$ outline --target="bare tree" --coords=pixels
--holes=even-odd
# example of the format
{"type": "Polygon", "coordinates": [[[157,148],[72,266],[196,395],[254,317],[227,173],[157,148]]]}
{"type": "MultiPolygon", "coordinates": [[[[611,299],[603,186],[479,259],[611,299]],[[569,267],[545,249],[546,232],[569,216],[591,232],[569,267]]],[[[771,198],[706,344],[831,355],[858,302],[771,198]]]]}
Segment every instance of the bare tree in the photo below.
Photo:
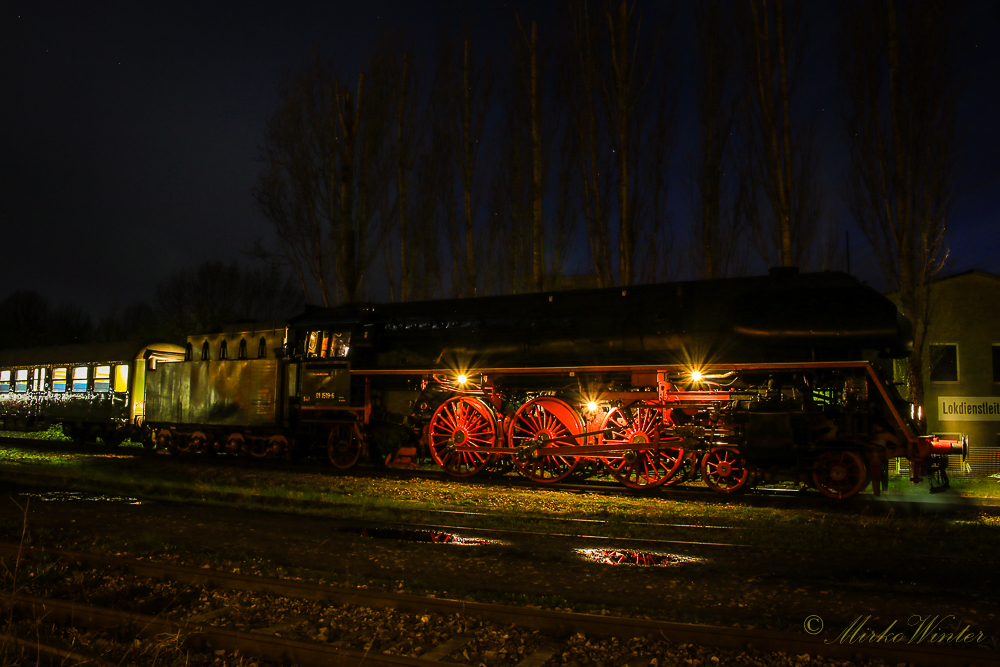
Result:
{"type": "Polygon", "coordinates": [[[553,58],[552,39],[546,40],[550,48],[540,49],[537,21],[532,21],[529,29],[515,14],[512,28],[510,68],[502,73],[502,84],[499,88],[500,103],[498,162],[491,181],[488,226],[490,237],[487,286],[498,292],[541,291],[556,280],[562,269],[570,242],[569,223],[569,181],[562,149],[566,123],[564,99],[545,85],[550,75],[559,73],[559,63],[553,58]]]}
{"type": "Polygon", "coordinates": [[[422,119],[417,116],[420,103],[420,71],[411,45],[403,53],[392,52],[390,79],[394,135],[392,137],[395,166],[396,215],[400,245],[400,301],[410,301],[412,291],[411,280],[413,269],[413,235],[410,224],[410,182],[421,142],[422,119]]]}
{"type": "Polygon", "coordinates": [[[929,283],[942,268],[947,255],[946,233],[951,209],[956,165],[956,125],[958,96],[954,68],[954,5],[943,0],[919,0],[899,6],[894,0],[852,2],[842,9],[838,54],[842,80],[847,91],[845,126],[851,158],[847,193],[852,215],[872,245],[887,283],[898,294],[900,308],[914,323],[914,351],[906,363],[911,401],[923,402],[923,346],[930,317],[929,283]]]}
{"type": "Polygon", "coordinates": [[[444,125],[439,125],[436,140],[443,141],[450,149],[449,166],[439,165],[457,179],[458,202],[451,193],[446,193],[445,222],[453,259],[452,282],[457,296],[476,296],[478,283],[476,219],[485,184],[485,167],[480,153],[486,136],[486,121],[489,113],[493,79],[489,60],[475,57],[472,32],[466,27],[457,41],[444,34],[439,54],[433,94],[436,105],[435,113],[444,125]]]}
{"type": "Polygon", "coordinates": [[[646,39],[633,1],[618,0],[602,5],[597,21],[592,17],[590,3],[580,2],[570,8],[575,65],[570,94],[582,187],[582,198],[594,270],[602,286],[633,284],[640,276],[637,248],[644,224],[653,225],[647,232],[648,239],[660,239],[666,179],[672,136],[672,108],[667,101],[670,64],[659,47],[659,38],[646,39]],[[638,213],[644,204],[651,207],[646,224],[638,213]],[[659,165],[655,173],[643,167],[659,165]],[[611,263],[617,253],[617,273],[611,263]],[[613,218],[617,219],[617,229],[612,233],[613,218]],[[654,78],[663,85],[649,85],[654,78]]]}
{"type": "Polygon", "coordinates": [[[349,89],[336,75],[333,66],[321,64],[317,55],[279,88],[279,108],[268,121],[262,157],[265,166],[254,194],[262,211],[274,224],[281,250],[271,255],[292,267],[306,295],[315,284],[325,305],[357,299],[367,271],[387,230],[388,220],[377,203],[384,201],[391,177],[385,129],[389,110],[389,88],[383,68],[375,67],[384,57],[377,52],[371,67],[376,73],[367,82],[364,72],[357,77],[357,85],[349,89]]]}
{"type": "Polygon", "coordinates": [[[741,194],[746,194],[746,181],[741,181],[734,157],[739,148],[734,137],[737,128],[736,51],[734,47],[735,27],[731,18],[736,6],[731,0],[707,0],[698,4],[695,14],[699,69],[697,75],[696,109],[699,134],[698,152],[691,165],[690,202],[696,271],[702,278],[713,279],[735,274],[744,270],[745,253],[741,252],[741,238],[745,221],[745,207],[741,206],[741,194]]]}
{"type": "Polygon", "coordinates": [[[749,0],[740,4],[737,14],[745,67],[745,129],[748,140],[743,158],[751,180],[750,187],[763,193],[763,200],[754,197],[749,221],[757,249],[770,266],[794,266],[806,263],[821,210],[815,174],[816,157],[813,147],[814,126],[793,124],[793,98],[807,40],[801,24],[801,0],[749,0]]]}
{"type": "Polygon", "coordinates": [[[325,143],[325,133],[317,120],[325,114],[317,86],[327,75],[316,54],[295,77],[287,75],[279,90],[279,107],[267,121],[261,159],[264,164],[254,195],[262,212],[274,225],[280,248],[276,252],[267,250],[259,241],[254,253],[267,260],[279,262],[290,267],[298,279],[304,296],[308,300],[312,286],[317,288],[323,304],[329,307],[334,301],[334,286],[331,280],[333,262],[331,241],[332,229],[322,210],[324,161],[320,147],[325,143]]]}

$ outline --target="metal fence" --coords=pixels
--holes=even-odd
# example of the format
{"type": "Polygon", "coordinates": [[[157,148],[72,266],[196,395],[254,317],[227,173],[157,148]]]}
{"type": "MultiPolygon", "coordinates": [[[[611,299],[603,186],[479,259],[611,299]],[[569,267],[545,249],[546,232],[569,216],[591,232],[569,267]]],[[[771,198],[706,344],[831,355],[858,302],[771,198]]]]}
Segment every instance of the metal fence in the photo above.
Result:
{"type": "MultiPolygon", "coordinates": [[[[983,477],[1000,473],[1000,447],[970,447],[968,459],[964,462],[957,456],[949,457],[948,476],[954,478],[968,477],[966,478],[983,477]]],[[[909,462],[905,459],[899,458],[890,462],[890,474],[903,475],[909,475],[909,462]]]]}

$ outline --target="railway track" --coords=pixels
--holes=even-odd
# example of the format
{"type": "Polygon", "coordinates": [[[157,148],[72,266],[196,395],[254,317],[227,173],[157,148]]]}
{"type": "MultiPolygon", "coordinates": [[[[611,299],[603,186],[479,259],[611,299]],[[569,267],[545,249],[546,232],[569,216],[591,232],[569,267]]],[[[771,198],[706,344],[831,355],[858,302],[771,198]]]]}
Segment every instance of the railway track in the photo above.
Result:
{"type": "MultiPolygon", "coordinates": [[[[166,580],[218,591],[239,591],[258,596],[273,596],[320,603],[392,610],[401,614],[461,617],[509,629],[508,633],[531,633],[530,648],[512,662],[518,667],[538,667],[565,662],[559,657],[580,649],[580,636],[645,648],[647,644],[627,644],[631,640],[655,638],[670,643],[674,657],[692,655],[702,647],[724,664],[751,653],[759,664],[779,664],[784,656],[817,655],[844,660],[877,659],[889,662],[931,666],[980,665],[984,667],[1000,667],[997,653],[985,650],[963,650],[931,645],[837,644],[807,635],[730,628],[467,602],[256,576],[95,554],[0,543],[0,557],[24,561],[37,559],[111,573],[121,573],[152,580],[166,580]]],[[[8,593],[2,597],[25,619],[94,630],[127,627],[139,637],[171,636],[189,650],[204,652],[233,652],[279,664],[291,663],[303,667],[325,665],[391,667],[431,667],[452,656],[449,662],[478,664],[463,654],[463,648],[477,640],[467,624],[414,657],[372,650],[373,638],[364,650],[280,636],[290,623],[239,630],[220,627],[212,621],[224,616],[225,606],[194,614],[185,611],[154,615],[90,605],[78,602],[8,593]]],[[[94,657],[37,641],[31,646],[51,649],[63,662],[88,660],[94,657]]],[[[647,664],[656,655],[634,655],[618,661],[620,665],[647,664]]],[[[671,664],[662,656],[659,665],[671,664]]],[[[367,628],[368,632],[377,634],[378,628],[367,628]]]]}

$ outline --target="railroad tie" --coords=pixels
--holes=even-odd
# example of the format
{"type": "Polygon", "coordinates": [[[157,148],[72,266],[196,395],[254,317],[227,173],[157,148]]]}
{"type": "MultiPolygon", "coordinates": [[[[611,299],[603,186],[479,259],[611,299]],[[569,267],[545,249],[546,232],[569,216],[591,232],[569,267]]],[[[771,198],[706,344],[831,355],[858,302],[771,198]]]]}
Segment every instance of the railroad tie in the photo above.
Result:
{"type": "Polygon", "coordinates": [[[558,645],[548,645],[540,648],[518,663],[516,667],[540,667],[563,648],[558,645]]]}
{"type": "Polygon", "coordinates": [[[652,659],[657,656],[650,654],[641,656],[628,658],[630,659],[621,666],[623,667],[648,667],[652,659]]]}
{"type": "Polygon", "coordinates": [[[435,661],[439,661],[445,658],[458,649],[466,645],[473,639],[471,635],[458,635],[446,641],[424,654],[420,656],[420,660],[435,661]]]}
{"type": "Polygon", "coordinates": [[[183,620],[183,623],[201,623],[206,622],[227,614],[236,609],[233,607],[225,606],[220,608],[193,615],[183,620]]]}
{"type": "Polygon", "coordinates": [[[250,632],[255,633],[273,635],[289,629],[307,620],[305,617],[297,616],[298,617],[289,618],[277,624],[268,627],[251,629],[250,632]]]}

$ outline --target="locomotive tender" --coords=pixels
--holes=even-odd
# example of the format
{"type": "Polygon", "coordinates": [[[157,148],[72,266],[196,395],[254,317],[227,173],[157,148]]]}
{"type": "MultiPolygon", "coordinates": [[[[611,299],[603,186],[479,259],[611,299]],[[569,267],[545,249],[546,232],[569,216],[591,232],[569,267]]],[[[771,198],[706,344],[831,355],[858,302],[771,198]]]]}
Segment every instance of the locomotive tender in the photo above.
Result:
{"type": "Polygon", "coordinates": [[[844,273],[799,274],[795,269],[779,269],[760,277],[393,304],[352,304],[334,308],[310,308],[283,327],[270,324],[189,339],[183,362],[156,364],[145,373],[145,422],[151,443],[175,452],[240,453],[256,457],[288,456],[295,449],[323,448],[335,467],[350,468],[364,455],[404,466],[426,454],[452,476],[513,468],[538,483],[604,470],[630,488],[651,488],[700,475],[707,485],[720,493],[736,493],[761,480],[794,480],[835,498],[852,497],[872,481],[875,494],[886,488],[888,460],[905,456],[915,483],[928,475],[945,487],[947,455],[963,453],[967,444],[921,435],[914,407],[902,399],[882,371],[911,350],[911,328],[890,300],[844,273]]]}

